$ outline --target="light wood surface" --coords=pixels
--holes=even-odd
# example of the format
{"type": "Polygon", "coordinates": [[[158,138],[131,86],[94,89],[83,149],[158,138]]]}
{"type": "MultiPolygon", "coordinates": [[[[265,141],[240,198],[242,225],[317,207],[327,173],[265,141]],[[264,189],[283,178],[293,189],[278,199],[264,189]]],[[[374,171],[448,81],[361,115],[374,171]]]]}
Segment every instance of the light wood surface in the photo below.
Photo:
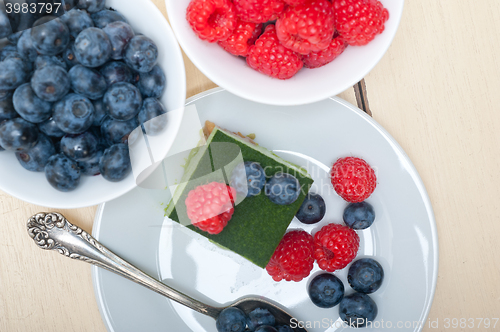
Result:
{"type": "MultiPolygon", "coordinates": [[[[407,0],[400,28],[392,45],[380,63],[366,78],[368,96],[373,116],[403,147],[421,175],[431,199],[437,222],[440,251],[438,284],[429,320],[439,322],[439,328],[425,327],[423,331],[479,331],[500,330],[500,322],[495,328],[473,327],[445,328],[445,320],[474,318],[498,318],[500,314],[500,247],[498,239],[500,232],[500,152],[500,63],[497,59],[500,49],[500,1],[436,0],[407,0]]],[[[47,209],[25,203],[0,192],[0,326],[0,331],[21,332],[105,331],[94,296],[89,266],[36,248],[24,228],[28,216],[47,209]]],[[[188,97],[215,86],[185,57],[188,97]]],[[[87,231],[91,230],[96,207],[62,211],[68,218],[87,231]]],[[[350,89],[339,96],[356,105],[354,90],[350,89]]],[[[160,10],[166,15],[164,0],[153,0],[160,10]]]]}

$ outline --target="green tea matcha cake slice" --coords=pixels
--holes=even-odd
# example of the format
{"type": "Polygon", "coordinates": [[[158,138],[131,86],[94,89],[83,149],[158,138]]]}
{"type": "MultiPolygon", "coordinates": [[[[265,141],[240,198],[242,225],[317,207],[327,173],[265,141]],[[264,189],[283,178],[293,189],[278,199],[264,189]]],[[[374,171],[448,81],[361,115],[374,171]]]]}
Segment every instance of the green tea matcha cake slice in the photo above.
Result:
{"type": "Polygon", "coordinates": [[[264,148],[254,144],[252,140],[216,127],[211,131],[205,146],[193,150],[185,167],[185,172],[181,181],[176,190],[172,200],[165,210],[166,216],[175,221],[206,237],[211,241],[219,245],[235,252],[264,269],[306,196],[313,181],[306,171],[279,157],[264,148]],[[301,189],[298,199],[290,205],[279,205],[274,203],[265,195],[264,190],[256,196],[244,197],[235,197],[234,213],[228,223],[219,234],[210,234],[192,225],[187,215],[186,202],[189,192],[201,186],[214,182],[229,184],[232,170],[243,161],[258,162],[264,168],[267,179],[279,172],[287,173],[296,177],[299,182],[301,189]]]}

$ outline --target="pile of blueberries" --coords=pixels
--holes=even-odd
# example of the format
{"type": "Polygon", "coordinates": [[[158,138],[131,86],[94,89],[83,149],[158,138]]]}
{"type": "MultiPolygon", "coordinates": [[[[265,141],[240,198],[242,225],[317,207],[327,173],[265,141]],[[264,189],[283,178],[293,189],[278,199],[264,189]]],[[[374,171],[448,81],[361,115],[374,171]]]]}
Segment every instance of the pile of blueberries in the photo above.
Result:
{"type": "Polygon", "coordinates": [[[220,313],[216,321],[216,327],[218,332],[241,332],[245,331],[264,332],[293,332],[292,328],[287,325],[276,325],[275,317],[266,309],[260,308],[256,308],[247,315],[243,311],[236,307],[228,307],[220,313]]]}
{"type": "Polygon", "coordinates": [[[339,304],[339,313],[340,317],[348,326],[358,328],[368,326],[372,324],[378,313],[378,308],[376,304],[368,295],[379,289],[382,283],[384,276],[384,272],[382,266],[375,260],[371,258],[362,258],[357,260],[349,267],[348,274],[348,283],[355,292],[344,296],[345,289],[341,280],[333,274],[329,273],[322,273],[313,278],[308,287],[308,293],[311,300],[314,304],[321,308],[331,308],[339,304]]]}
{"type": "MultiPolygon", "coordinates": [[[[105,0],[70,0],[65,2],[68,12],[62,16],[49,21],[45,18],[38,19],[31,29],[10,35],[6,46],[0,50],[0,151],[13,151],[22,166],[29,171],[44,172],[49,183],[55,188],[64,192],[72,191],[79,185],[81,176],[92,176],[101,174],[107,181],[118,182],[128,176],[131,171],[128,143],[134,129],[166,113],[166,109],[159,100],[166,87],[166,76],[158,64],[158,49],[154,41],[144,35],[136,34],[123,15],[111,8],[105,8],[105,0]]],[[[149,135],[157,134],[163,130],[166,123],[161,121],[147,130],[149,135]]]]}

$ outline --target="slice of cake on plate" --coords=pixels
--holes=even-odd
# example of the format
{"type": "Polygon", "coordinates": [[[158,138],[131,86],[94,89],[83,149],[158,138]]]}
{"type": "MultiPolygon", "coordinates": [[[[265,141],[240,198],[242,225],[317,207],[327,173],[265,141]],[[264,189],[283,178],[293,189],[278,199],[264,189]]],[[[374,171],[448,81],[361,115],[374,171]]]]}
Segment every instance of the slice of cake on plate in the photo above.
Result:
{"type": "MultiPolygon", "coordinates": [[[[185,166],[185,171],[171,201],[165,211],[166,216],[179,223],[204,236],[214,243],[237,253],[262,268],[266,266],[307,194],[313,181],[305,170],[285,160],[257,144],[250,138],[239,133],[235,134],[207,122],[204,131],[207,138],[206,145],[193,150],[185,166]],[[284,174],[286,178],[293,178],[299,188],[297,196],[293,198],[291,203],[272,200],[266,194],[266,187],[257,195],[242,193],[241,186],[234,183],[234,176],[238,165],[241,172],[243,162],[257,163],[261,166],[267,180],[284,174]],[[230,182],[233,174],[233,183],[230,182]]],[[[270,187],[268,194],[273,191],[277,192],[270,187]]]]}

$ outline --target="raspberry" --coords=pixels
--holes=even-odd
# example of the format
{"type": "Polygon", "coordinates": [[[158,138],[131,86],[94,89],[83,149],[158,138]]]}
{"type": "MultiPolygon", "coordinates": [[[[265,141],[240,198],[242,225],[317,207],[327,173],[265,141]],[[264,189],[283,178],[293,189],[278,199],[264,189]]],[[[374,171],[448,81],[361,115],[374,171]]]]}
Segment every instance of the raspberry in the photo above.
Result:
{"type": "Polygon", "coordinates": [[[325,65],[331,62],[341,54],[342,54],[347,46],[346,42],[340,37],[337,37],[332,40],[327,48],[323,50],[316,52],[312,52],[307,55],[304,55],[302,58],[305,67],[310,68],[317,68],[325,65]]]}
{"type": "Polygon", "coordinates": [[[284,0],[287,5],[292,6],[296,6],[302,4],[306,2],[306,0],[284,0]]]}
{"type": "Polygon", "coordinates": [[[330,272],[344,268],[356,257],[359,247],[360,240],[358,234],[349,227],[333,223],[322,227],[314,236],[314,251],[313,255],[319,266],[323,270],[330,272]]]}
{"type": "Polygon", "coordinates": [[[308,276],[313,267],[314,263],[313,253],[314,247],[314,241],[312,236],[308,233],[302,230],[293,230],[285,234],[266,267],[268,274],[272,277],[274,281],[280,281],[284,279],[287,281],[295,281],[297,282],[308,276]]]}
{"type": "Polygon", "coordinates": [[[384,25],[389,17],[389,12],[378,0],[333,0],[335,20],[335,27],[340,35],[344,38],[349,45],[358,46],[366,45],[375,38],[376,35],[382,33],[385,27],[384,25]]]}
{"type": "Polygon", "coordinates": [[[307,54],[311,52],[316,52],[327,48],[333,38],[334,30],[334,19],[333,8],[331,4],[328,0],[308,0],[304,3],[294,7],[288,7],[276,22],[276,27],[278,38],[284,46],[292,50],[301,54],[307,54]]]}
{"type": "Polygon", "coordinates": [[[188,216],[194,226],[211,234],[217,234],[221,232],[231,218],[234,212],[233,199],[236,195],[235,189],[222,183],[213,182],[208,184],[199,186],[190,191],[185,201],[188,216]]]}
{"type": "Polygon", "coordinates": [[[351,157],[339,158],[332,167],[330,174],[331,176],[331,182],[337,194],[347,201],[353,203],[361,202],[367,199],[373,192],[376,186],[376,178],[374,170],[363,159],[351,157]]]}
{"type": "Polygon", "coordinates": [[[238,20],[238,22],[235,29],[228,39],[223,41],[219,41],[218,44],[228,52],[234,55],[239,56],[247,56],[248,52],[250,46],[253,45],[262,32],[262,24],[251,23],[238,20]]]}
{"type": "Polygon", "coordinates": [[[233,4],[230,0],[192,0],[187,7],[186,17],[189,24],[200,39],[213,42],[227,39],[234,29],[235,29],[237,21],[236,11],[233,4]]]}
{"type": "Polygon", "coordinates": [[[285,8],[285,2],[282,0],[233,0],[234,5],[236,9],[238,15],[243,21],[257,23],[264,23],[270,21],[276,20],[278,16],[282,14],[285,8]]]}
{"type": "Polygon", "coordinates": [[[276,34],[275,25],[271,24],[266,27],[265,31],[257,40],[254,45],[250,47],[247,58],[247,63],[251,68],[269,76],[281,79],[288,79],[295,75],[303,66],[302,60],[298,54],[286,48],[280,43],[276,34]]]}

